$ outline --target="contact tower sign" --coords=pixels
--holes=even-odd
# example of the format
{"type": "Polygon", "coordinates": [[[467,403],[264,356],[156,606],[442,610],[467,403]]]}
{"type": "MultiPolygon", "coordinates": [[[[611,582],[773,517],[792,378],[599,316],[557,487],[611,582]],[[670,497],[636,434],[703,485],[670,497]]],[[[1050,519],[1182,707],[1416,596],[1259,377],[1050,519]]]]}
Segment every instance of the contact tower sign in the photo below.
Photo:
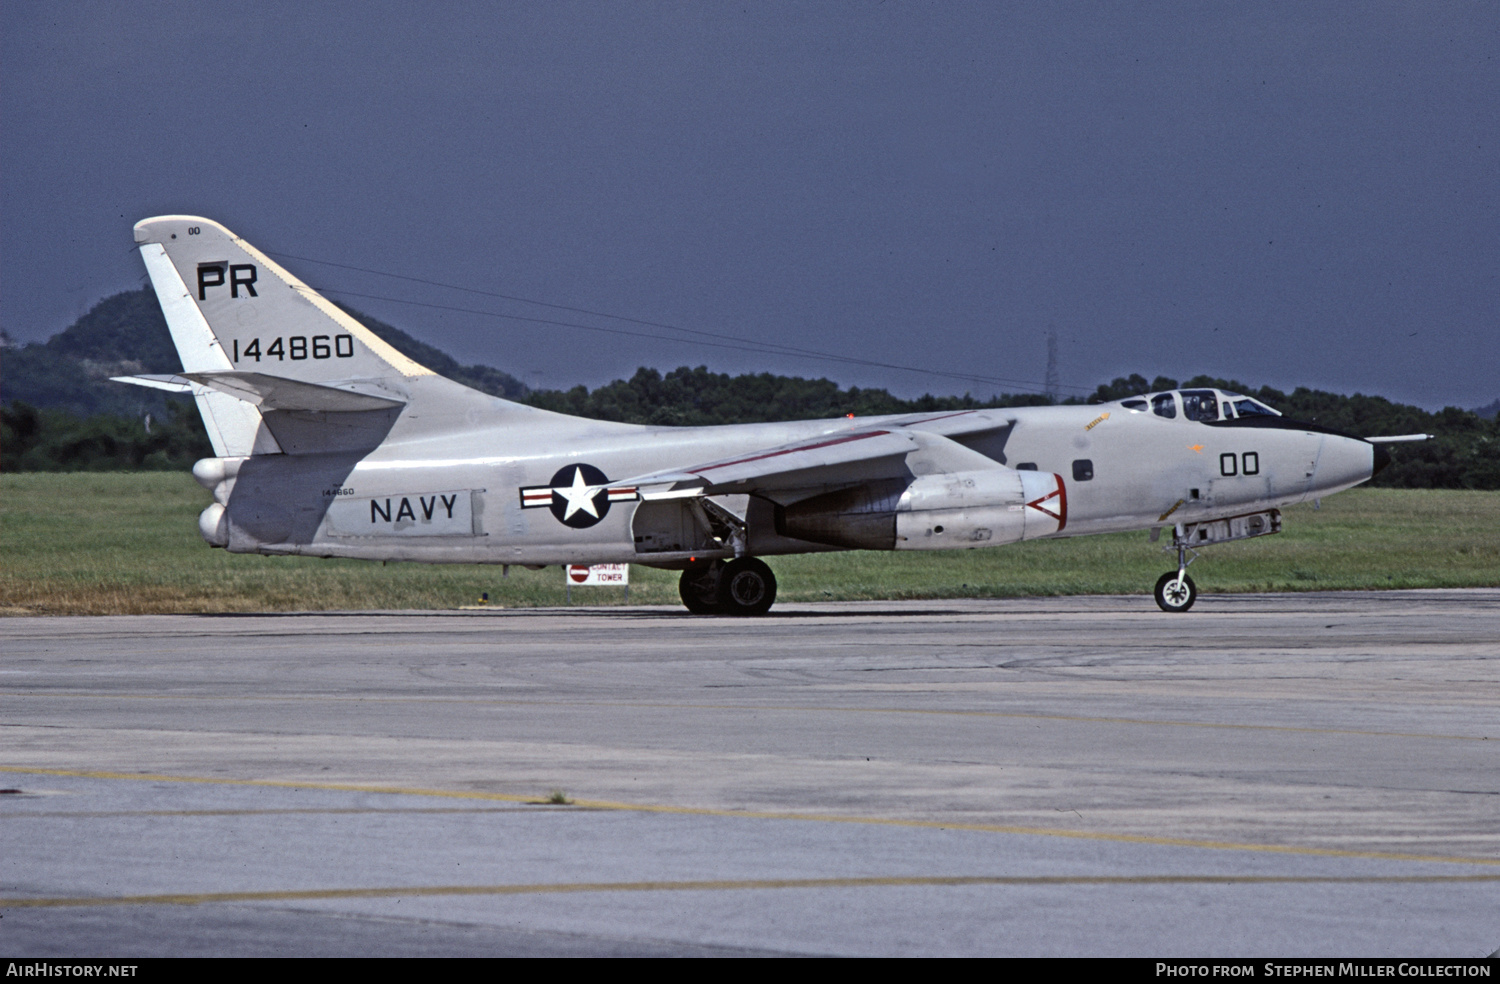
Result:
{"type": "Polygon", "coordinates": [[[628,603],[629,595],[629,564],[610,564],[588,565],[574,564],[564,566],[567,597],[570,604],[572,591],[575,586],[620,586],[625,588],[625,598],[628,603]]]}
{"type": "Polygon", "coordinates": [[[629,586],[629,564],[602,564],[600,565],[566,565],[567,586],[629,586]]]}

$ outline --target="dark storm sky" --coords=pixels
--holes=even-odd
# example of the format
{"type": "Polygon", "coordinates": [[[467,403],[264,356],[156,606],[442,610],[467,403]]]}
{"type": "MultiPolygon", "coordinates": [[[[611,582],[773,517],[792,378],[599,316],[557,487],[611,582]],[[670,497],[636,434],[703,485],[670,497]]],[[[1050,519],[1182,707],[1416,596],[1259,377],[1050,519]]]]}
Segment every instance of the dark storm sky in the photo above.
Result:
{"type": "Polygon", "coordinates": [[[292,260],[284,264],[307,282],[453,353],[546,386],[606,382],[642,364],[819,375],[903,393],[1014,390],[1042,385],[1049,325],[1058,331],[1062,383],[1083,390],[1119,374],[1217,374],[1256,383],[1373,392],[1426,406],[1476,406],[1500,397],[1498,3],[481,3],[4,3],[0,40],[0,324],[17,341],[45,339],[103,296],[143,282],[129,230],[141,217],[179,212],[213,217],[263,249],[777,344],[1013,382],[978,382],[792,356],[543,325],[356,296],[360,294],[670,335],[668,331],[292,260]]]}

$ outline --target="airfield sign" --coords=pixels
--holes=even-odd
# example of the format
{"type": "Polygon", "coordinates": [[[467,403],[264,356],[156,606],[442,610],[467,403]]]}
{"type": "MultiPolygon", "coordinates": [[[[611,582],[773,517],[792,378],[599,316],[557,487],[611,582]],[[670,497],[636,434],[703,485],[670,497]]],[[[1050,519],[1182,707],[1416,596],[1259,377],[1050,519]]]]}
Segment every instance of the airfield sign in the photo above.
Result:
{"type": "Polygon", "coordinates": [[[629,586],[629,564],[578,565],[566,565],[567,584],[582,586],[629,586]]]}

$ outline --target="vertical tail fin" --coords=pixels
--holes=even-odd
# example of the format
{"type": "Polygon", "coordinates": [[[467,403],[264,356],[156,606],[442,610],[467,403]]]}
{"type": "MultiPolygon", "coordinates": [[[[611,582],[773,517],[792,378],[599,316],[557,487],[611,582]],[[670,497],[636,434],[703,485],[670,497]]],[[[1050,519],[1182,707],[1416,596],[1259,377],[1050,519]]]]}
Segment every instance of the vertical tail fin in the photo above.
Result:
{"type": "MultiPolygon", "coordinates": [[[[432,375],[431,371],[406,357],[219,223],[193,216],[159,216],[136,223],[134,234],[186,372],[257,372],[305,382],[326,384],[359,381],[397,381],[432,375]]],[[[256,406],[197,384],[193,392],[216,452],[221,457],[280,451],[256,406]]]]}
{"type": "Polygon", "coordinates": [[[323,383],[357,379],[396,379],[432,375],[432,371],[407,358],[260,252],[218,223],[196,216],[161,216],[137,222],[134,233],[165,311],[170,300],[185,313],[197,312],[196,325],[183,318],[184,337],[173,324],[174,340],[184,358],[213,358],[215,369],[258,371],[307,382],[323,383]]]}
{"type": "Polygon", "coordinates": [[[136,223],[135,236],[183,364],[184,377],[173,386],[190,384],[219,458],[281,452],[289,454],[368,451],[388,440],[409,441],[470,433],[481,420],[488,427],[550,426],[594,433],[610,425],[568,417],[491,396],[448,379],[410,359],[256,249],[214,221],[195,216],[159,216],[136,223]]]}

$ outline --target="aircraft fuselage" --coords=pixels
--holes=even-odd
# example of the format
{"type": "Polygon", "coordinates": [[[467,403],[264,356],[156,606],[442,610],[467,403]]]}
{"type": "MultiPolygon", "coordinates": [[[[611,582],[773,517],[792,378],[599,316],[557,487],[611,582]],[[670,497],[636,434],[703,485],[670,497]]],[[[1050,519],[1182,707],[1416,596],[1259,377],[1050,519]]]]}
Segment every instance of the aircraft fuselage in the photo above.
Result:
{"type": "MultiPolygon", "coordinates": [[[[1039,536],[1058,537],[1161,527],[1293,504],[1345,489],[1371,477],[1374,448],[1363,440],[1302,429],[1219,426],[1101,405],[1018,408],[911,417],[859,418],[694,428],[600,425],[595,433],[570,432],[551,449],[542,429],[528,430],[524,449],[517,449],[513,421],[493,427],[474,420],[461,435],[391,438],[371,451],[246,458],[220,496],[233,519],[227,546],[233,551],[439,562],[526,564],[641,562],[678,567],[684,559],[733,556],[730,546],[698,542],[670,551],[638,539],[637,512],[654,506],[622,493],[563,498],[552,483],[563,472],[561,490],[579,465],[598,470],[585,484],[609,489],[609,481],[793,443],[892,425],[939,435],[957,418],[984,437],[968,443],[993,466],[1058,475],[1066,497],[1066,524],[1039,536]]],[[[836,548],[778,535],[772,523],[750,522],[747,547],[751,554],[783,554],[836,548]]],[[[855,471],[796,493],[802,498],[865,481],[931,473],[921,462],[905,461],[893,468],[855,471]]],[[[755,516],[749,494],[723,497],[732,513],[755,516]]],[[[941,547],[976,548],[985,542],[952,542],[941,547]]],[[[897,541],[895,550],[917,546],[897,541]]]]}

